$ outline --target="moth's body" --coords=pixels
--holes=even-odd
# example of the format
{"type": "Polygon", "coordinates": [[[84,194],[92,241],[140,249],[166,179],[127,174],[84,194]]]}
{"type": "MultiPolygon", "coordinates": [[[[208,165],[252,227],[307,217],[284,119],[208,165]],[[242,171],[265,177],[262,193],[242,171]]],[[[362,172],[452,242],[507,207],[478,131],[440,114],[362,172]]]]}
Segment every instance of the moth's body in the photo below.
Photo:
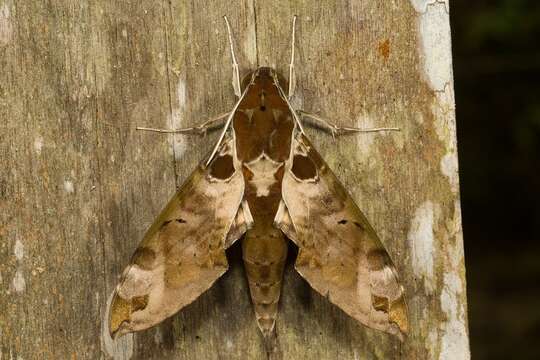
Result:
{"type": "MultiPolygon", "coordinates": [[[[241,238],[243,259],[258,326],[266,337],[271,335],[275,324],[289,239],[299,248],[295,269],[314,289],[355,319],[370,327],[393,334],[402,339],[408,329],[407,310],[396,270],[382,243],[361,211],[304,134],[301,121],[289,102],[292,90],[285,96],[285,81],[272,69],[260,68],[247,76],[242,90],[231,44],[233,61],[235,92],[239,99],[228,116],[219,140],[210,156],[198,167],[173,197],[147,232],[124,272],[110,305],[109,328],[112,335],[119,335],[152,327],[192,302],[212,285],[229,268],[225,250],[241,238]]],[[[362,129],[342,128],[348,131],[363,131],[362,129]]]]}
{"type": "Polygon", "coordinates": [[[290,156],[291,142],[294,126],[294,121],[286,103],[280,96],[269,68],[260,68],[255,73],[253,80],[233,119],[233,126],[235,134],[236,153],[241,164],[245,182],[244,198],[247,202],[253,218],[252,228],[247,231],[242,241],[243,260],[258,324],[263,333],[270,333],[274,326],[278,307],[284,267],[287,255],[287,242],[282,232],[274,226],[274,219],[282,198],[281,189],[285,163],[290,156]]]}

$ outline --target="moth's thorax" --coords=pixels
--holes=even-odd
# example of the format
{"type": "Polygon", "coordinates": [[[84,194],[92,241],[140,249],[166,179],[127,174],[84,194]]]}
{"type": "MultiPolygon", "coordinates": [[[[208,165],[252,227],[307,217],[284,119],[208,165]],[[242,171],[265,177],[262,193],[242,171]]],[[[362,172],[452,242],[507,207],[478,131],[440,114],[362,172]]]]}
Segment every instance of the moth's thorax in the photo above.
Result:
{"type": "Polygon", "coordinates": [[[275,70],[262,66],[244,78],[244,90],[247,91],[234,116],[233,124],[236,136],[237,155],[240,160],[248,163],[260,157],[263,153],[275,162],[282,162],[286,160],[290,153],[291,138],[294,127],[294,120],[287,104],[279,88],[285,86],[284,82],[275,70]]]}
{"type": "Polygon", "coordinates": [[[244,90],[246,93],[234,115],[233,122],[237,157],[242,164],[242,169],[246,183],[245,196],[257,225],[266,228],[271,225],[281,197],[281,182],[283,175],[285,161],[290,157],[291,143],[294,126],[294,120],[280,89],[282,85],[276,72],[269,68],[259,68],[246,77],[244,90]]]}

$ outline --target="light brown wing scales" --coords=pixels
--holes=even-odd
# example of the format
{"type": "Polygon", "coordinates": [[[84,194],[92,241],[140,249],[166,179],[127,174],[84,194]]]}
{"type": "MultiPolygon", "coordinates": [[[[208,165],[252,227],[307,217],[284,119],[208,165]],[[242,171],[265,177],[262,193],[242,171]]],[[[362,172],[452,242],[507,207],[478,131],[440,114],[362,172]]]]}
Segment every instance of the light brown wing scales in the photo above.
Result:
{"type": "Polygon", "coordinates": [[[253,226],[254,221],[248,205],[247,201],[243,200],[241,205],[240,209],[239,209],[232,225],[227,236],[225,244],[225,248],[227,248],[244,234],[248,230],[253,226]]]}
{"type": "Polygon", "coordinates": [[[124,272],[120,283],[116,289],[110,309],[109,327],[111,334],[117,336],[130,332],[142,330],[155,325],[190,303],[211,286],[229,268],[224,250],[241,236],[250,225],[250,210],[241,205],[244,189],[244,181],[241,171],[237,171],[233,159],[233,140],[229,138],[225,140],[217,155],[208,168],[198,167],[182,187],[174,196],[147,232],[124,272]]]}
{"type": "Polygon", "coordinates": [[[407,310],[403,295],[404,291],[399,282],[395,267],[375,232],[359,209],[310,143],[305,136],[298,134],[293,143],[293,153],[283,180],[283,201],[276,216],[275,223],[300,248],[295,266],[297,270],[310,284],[316,290],[351,316],[367,326],[393,334],[402,339],[408,330],[407,310]]]}

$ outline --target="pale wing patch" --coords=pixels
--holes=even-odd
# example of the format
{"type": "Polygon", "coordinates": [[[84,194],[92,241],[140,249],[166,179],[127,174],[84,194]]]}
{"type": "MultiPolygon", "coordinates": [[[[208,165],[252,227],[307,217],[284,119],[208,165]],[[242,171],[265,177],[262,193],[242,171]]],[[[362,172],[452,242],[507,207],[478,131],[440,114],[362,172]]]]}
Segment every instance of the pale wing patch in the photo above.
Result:
{"type": "Polygon", "coordinates": [[[297,244],[297,236],[295,228],[291,218],[284,201],[281,200],[279,205],[278,210],[274,219],[274,226],[279,229],[291,240],[297,244]]]}
{"type": "Polygon", "coordinates": [[[238,239],[248,230],[253,226],[254,221],[248,205],[247,201],[243,200],[241,206],[238,211],[234,221],[229,232],[227,236],[226,245],[227,249],[232,243],[238,239]]]}
{"type": "Polygon", "coordinates": [[[159,268],[148,270],[141,269],[138,265],[135,264],[125,269],[123,286],[118,286],[117,291],[118,295],[123,298],[130,299],[134,297],[147,295],[150,290],[154,279],[159,278],[160,269],[159,268]]]}
{"type": "Polygon", "coordinates": [[[250,182],[255,188],[257,197],[265,197],[269,195],[271,186],[275,184],[276,180],[275,175],[283,163],[274,161],[263,152],[258,158],[248,163],[244,163],[244,165],[253,175],[250,182]]]}

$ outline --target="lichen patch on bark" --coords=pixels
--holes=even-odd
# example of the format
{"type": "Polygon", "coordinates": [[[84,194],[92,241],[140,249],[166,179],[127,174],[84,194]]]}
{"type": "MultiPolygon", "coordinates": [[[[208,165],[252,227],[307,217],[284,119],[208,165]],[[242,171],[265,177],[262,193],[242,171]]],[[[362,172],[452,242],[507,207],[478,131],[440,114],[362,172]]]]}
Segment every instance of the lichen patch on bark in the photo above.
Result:
{"type": "Polygon", "coordinates": [[[443,91],[446,85],[452,81],[452,67],[451,38],[449,17],[444,3],[436,2],[426,8],[426,11],[421,13],[419,17],[420,50],[423,63],[423,67],[426,78],[431,88],[436,91],[443,91]]]}

